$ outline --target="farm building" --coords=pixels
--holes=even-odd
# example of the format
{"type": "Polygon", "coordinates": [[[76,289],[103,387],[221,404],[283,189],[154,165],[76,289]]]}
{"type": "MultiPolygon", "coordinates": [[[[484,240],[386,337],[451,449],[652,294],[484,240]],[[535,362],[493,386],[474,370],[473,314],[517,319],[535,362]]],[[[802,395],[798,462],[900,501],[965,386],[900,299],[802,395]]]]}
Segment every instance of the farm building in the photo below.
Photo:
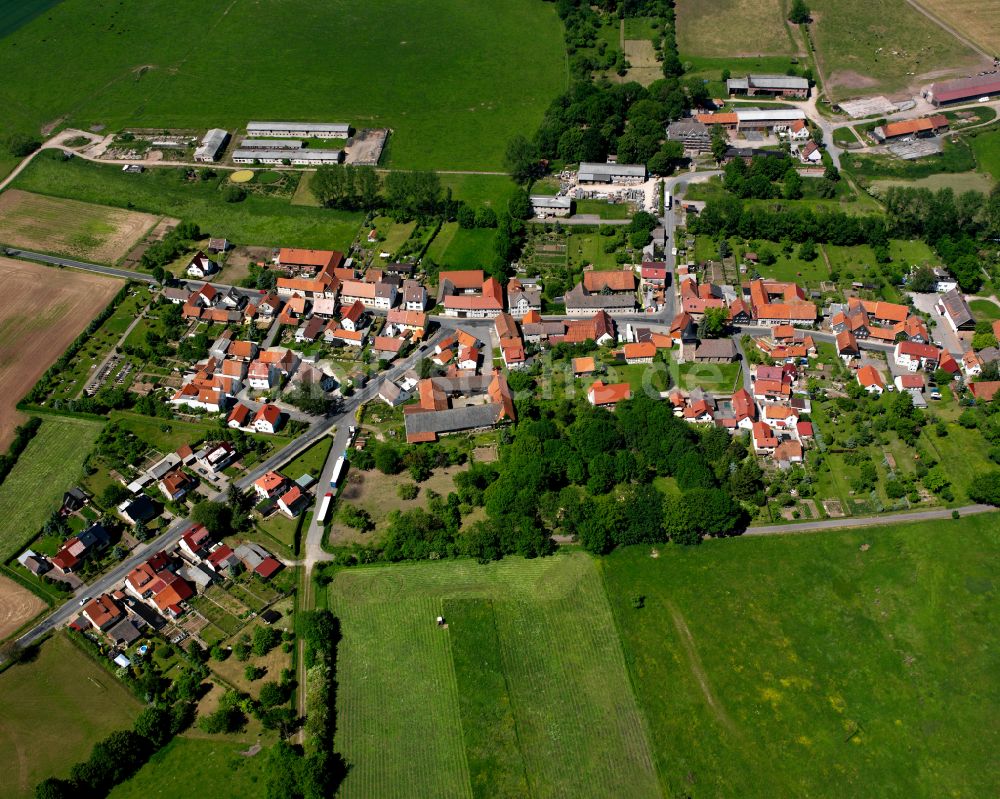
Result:
{"type": "Polygon", "coordinates": [[[796,121],[805,119],[805,113],[799,109],[737,109],[738,126],[739,130],[751,130],[772,129],[776,131],[789,129],[796,121]]]}
{"type": "Polygon", "coordinates": [[[572,201],[569,197],[559,196],[531,195],[530,199],[533,213],[537,217],[542,218],[551,216],[558,217],[565,217],[570,215],[572,207],[572,201]]]}
{"type": "Polygon", "coordinates": [[[881,126],[876,127],[873,131],[874,137],[880,141],[885,141],[891,139],[908,136],[924,136],[937,134],[948,129],[949,125],[948,120],[942,115],[938,114],[931,117],[894,122],[881,126]]]}
{"type": "Polygon", "coordinates": [[[686,152],[700,153],[709,152],[711,148],[711,132],[708,126],[699,120],[684,119],[671,122],[666,131],[668,140],[681,142],[686,152]]]}
{"type": "Polygon", "coordinates": [[[734,112],[724,112],[722,113],[702,113],[695,116],[695,121],[710,127],[720,126],[725,130],[736,130],[739,123],[738,115],[734,112]]]}
{"type": "Polygon", "coordinates": [[[646,180],[647,174],[645,165],[634,165],[610,163],[592,163],[584,162],[579,165],[578,180],[582,183],[639,183],[646,180]]]}
{"type": "Polygon", "coordinates": [[[280,165],[288,162],[294,165],[338,164],[343,161],[344,155],[343,150],[311,150],[307,149],[291,150],[251,150],[239,149],[233,153],[232,159],[234,163],[245,164],[252,164],[257,163],[271,165],[280,165]]]}
{"type": "Polygon", "coordinates": [[[194,157],[195,161],[210,163],[216,161],[225,148],[229,138],[228,132],[223,129],[210,129],[202,139],[199,147],[195,150],[194,157]]]}
{"type": "Polygon", "coordinates": [[[730,95],[767,96],[796,97],[807,97],[809,92],[809,81],[805,78],[780,75],[749,75],[745,77],[731,78],[727,80],[727,88],[730,95]]]}
{"type": "Polygon", "coordinates": [[[289,138],[293,137],[312,138],[328,138],[347,139],[350,134],[350,125],[342,123],[314,123],[294,122],[252,121],[247,124],[247,132],[250,136],[261,137],[272,137],[289,138]]]}
{"type": "Polygon", "coordinates": [[[955,102],[976,100],[981,97],[1000,95],[1000,75],[994,74],[946,81],[932,84],[924,93],[925,97],[936,106],[955,102]]]}

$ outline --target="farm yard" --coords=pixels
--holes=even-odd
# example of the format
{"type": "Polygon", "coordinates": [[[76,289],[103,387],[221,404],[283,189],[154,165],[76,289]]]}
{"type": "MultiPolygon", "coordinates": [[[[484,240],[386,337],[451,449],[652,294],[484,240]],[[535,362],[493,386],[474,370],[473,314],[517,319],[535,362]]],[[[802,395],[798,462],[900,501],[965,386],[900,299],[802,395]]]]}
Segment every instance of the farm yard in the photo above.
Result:
{"type": "Polygon", "coordinates": [[[39,430],[22,453],[14,467],[0,487],[0,561],[4,561],[18,554],[40,528],[51,513],[58,508],[64,492],[81,476],[84,459],[95,443],[102,426],[100,422],[68,417],[45,417],[39,430]]]}
{"type": "Polygon", "coordinates": [[[903,0],[885,0],[876,4],[863,0],[815,0],[809,4],[815,21],[810,27],[820,68],[825,80],[825,90],[831,102],[881,93],[915,92],[922,84],[948,76],[964,75],[985,68],[983,59],[903,0]]]}
{"type": "Polygon", "coordinates": [[[631,692],[612,617],[592,560],[578,553],[527,561],[513,558],[483,567],[470,561],[415,564],[338,572],[330,586],[330,607],[342,620],[344,637],[339,646],[337,749],[347,760],[350,769],[340,792],[345,796],[376,797],[521,795],[525,780],[535,795],[659,797],[660,793],[642,717],[631,692]],[[435,617],[444,614],[448,628],[437,627],[435,617]],[[500,680],[489,665],[502,666],[500,680]]]}
{"type": "Polygon", "coordinates": [[[35,617],[46,607],[46,603],[33,593],[6,576],[0,574],[0,641],[15,633],[24,624],[35,617]]]}
{"type": "Polygon", "coordinates": [[[94,743],[113,731],[129,727],[142,707],[111,673],[101,668],[80,651],[62,634],[58,634],[42,645],[37,658],[25,664],[13,666],[0,674],[0,761],[6,765],[0,772],[0,794],[11,799],[27,799],[34,796],[34,785],[48,776],[67,777],[71,765],[87,758],[94,743]]]}
{"type": "Polygon", "coordinates": [[[113,130],[128,125],[236,129],[251,119],[342,120],[358,127],[387,127],[393,130],[387,161],[400,168],[499,169],[505,144],[513,134],[536,126],[551,98],[566,86],[567,77],[561,27],[553,5],[533,0],[477,1],[421,0],[409,4],[382,0],[362,6],[343,0],[318,4],[306,0],[291,0],[278,5],[209,0],[154,1],[143,5],[143,14],[134,14],[112,1],[67,0],[0,41],[0,103],[7,113],[0,136],[13,129],[31,133],[61,117],[78,128],[99,124],[113,130]],[[261,30],[290,53],[312,50],[310,57],[258,58],[261,30]],[[337,48],[313,47],[320,41],[337,41],[337,48]]]}
{"type": "Polygon", "coordinates": [[[38,195],[13,189],[0,194],[0,238],[3,244],[30,250],[38,250],[101,263],[114,263],[124,256],[141,237],[157,223],[158,217],[121,209],[38,195]]]}
{"type": "Polygon", "coordinates": [[[0,448],[6,449],[14,429],[25,417],[14,407],[51,364],[99,312],[104,308],[121,286],[119,281],[98,275],[71,270],[63,270],[0,257],[0,275],[4,288],[3,299],[0,303],[0,380],[5,390],[5,398],[0,410],[0,448]],[[38,291],[38,285],[45,285],[45,291],[38,291]]]}
{"type": "Polygon", "coordinates": [[[1000,743],[992,718],[999,699],[990,655],[1000,620],[993,564],[1000,551],[995,515],[968,519],[811,535],[707,542],[695,548],[661,547],[655,558],[648,547],[627,548],[602,559],[600,565],[637,696],[649,726],[651,743],[666,796],[863,796],[876,784],[881,795],[934,797],[949,793],[980,797],[997,793],[996,775],[988,761],[1000,743]],[[635,608],[635,596],[644,597],[643,608],[635,608]]]}

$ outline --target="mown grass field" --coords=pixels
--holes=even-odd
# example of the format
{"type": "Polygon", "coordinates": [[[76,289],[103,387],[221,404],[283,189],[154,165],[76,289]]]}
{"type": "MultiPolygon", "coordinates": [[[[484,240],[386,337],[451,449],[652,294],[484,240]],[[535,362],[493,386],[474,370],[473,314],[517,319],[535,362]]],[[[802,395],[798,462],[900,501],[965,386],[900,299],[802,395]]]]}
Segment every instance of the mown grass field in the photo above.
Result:
{"type": "Polygon", "coordinates": [[[923,7],[977,45],[990,53],[1000,52],[1000,28],[994,23],[1000,16],[1000,0],[918,0],[918,5],[923,7]],[[988,20],[995,20],[993,25],[988,20]]]}
{"type": "Polygon", "coordinates": [[[91,661],[60,633],[43,645],[36,660],[9,669],[0,674],[0,761],[5,765],[0,771],[0,795],[12,799],[33,797],[35,784],[50,776],[67,777],[72,764],[88,758],[92,745],[114,730],[130,728],[141,706],[112,675],[91,661]]]}
{"type": "Polygon", "coordinates": [[[731,58],[745,56],[780,55],[794,52],[793,44],[785,26],[782,0],[681,0],[676,7],[678,47],[683,60],[690,56],[719,57],[731,58]]]}
{"type": "Polygon", "coordinates": [[[991,129],[990,131],[981,133],[971,138],[971,144],[976,160],[979,171],[984,172],[995,182],[1000,182],[1000,129],[991,129]]]}
{"type": "Polygon", "coordinates": [[[992,320],[1000,319],[1000,307],[988,300],[972,300],[969,304],[977,320],[981,319],[992,320]]]}
{"type": "Polygon", "coordinates": [[[233,796],[243,799],[262,799],[265,795],[265,768],[266,750],[249,758],[240,753],[249,749],[250,744],[215,738],[178,737],[162,749],[130,780],[112,790],[108,799],[142,799],[175,797],[189,791],[192,784],[192,765],[196,763],[198,792],[207,797],[233,796]]]}
{"type": "Polygon", "coordinates": [[[995,640],[1000,619],[995,563],[1000,551],[1000,528],[995,515],[847,532],[709,542],[694,549],[661,548],[655,560],[646,546],[627,549],[603,558],[600,566],[624,646],[633,686],[646,716],[665,795],[698,797],[849,796],[994,796],[1000,787],[992,756],[1000,744],[1000,732],[994,722],[1000,696],[996,675],[995,640]],[[632,607],[636,594],[646,597],[643,609],[632,607]]]}
{"type": "Polygon", "coordinates": [[[84,459],[93,446],[102,427],[101,423],[84,419],[57,417],[44,417],[41,427],[20,456],[16,464],[0,487],[0,562],[18,554],[23,546],[41,527],[50,514],[59,507],[64,492],[81,476],[84,459]]]}
{"type": "Polygon", "coordinates": [[[481,269],[492,261],[494,251],[493,244],[496,233],[494,229],[487,228],[469,229],[460,228],[457,223],[445,223],[427,250],[427,255],[439,266],[452,269],[481,269]]]}
{"type": "Polygon", "coordinates": [[[983,62],[979,56],[903,0],[815,0],[809,4],[814,22],[810,27],[825,82],[826,94],[834,101],[875,94],[900,92],[906,89],[916,90],[920,84],[941,78],[941,71],[956,75],[968,74],[983,62]],[[939,74],[926,77],[932,71],[939,74]]]}
{"type": "Polygon", "coordinates": [[[232,130],[255,118],[350,122],[354,127],[392,127],[389,156],[391,166],[454,169],[498,169],[508,137],[536,127],[546,106],[568,81],[561,29],[553,4],[529,0],[415,0],[378,0],[360,6],[348,0],[255,3],[242,0],[150,0],[139,13],[115,0],[66,0],[0,42],[0,105],[6,109],[3,127],[31,131],[59,119],[78,126],[225,127],[232,130]]]}
{"type": "Polygon", "coordinates": [[[339,646],[337,746],[351,766],[340,795],[381,797],[524,796],[524,782],[533,796],[659,796],[642,717],[631,693],[615,628],[593,561],[579,553],[529,561],[509,559],[485,567],[468,561],[415,564],[340,572],[330,586],[330,606],[342,621],[344,637],[339,646]],[[450,627],[441,630],[434,621],[444,614],[450,627]]]}
{"type": "Polygon", "coordinates": [[[66,161],[49,157],[47,153],[36,158],[16,180],[16,187],[42,194],[144,211],[195,222],[206,235],[227,237],[236,243],[269,246],[295,246],[347,250],[363,218],[362,214],[294,205],[286,198],[251,194],[241,203],[225,203],[220,186],[225,177],[204,181],[186,181],[183,169],[150,169],[141,174],[125,174],[117,166],[96,164],[77,159],[66,161]]]}

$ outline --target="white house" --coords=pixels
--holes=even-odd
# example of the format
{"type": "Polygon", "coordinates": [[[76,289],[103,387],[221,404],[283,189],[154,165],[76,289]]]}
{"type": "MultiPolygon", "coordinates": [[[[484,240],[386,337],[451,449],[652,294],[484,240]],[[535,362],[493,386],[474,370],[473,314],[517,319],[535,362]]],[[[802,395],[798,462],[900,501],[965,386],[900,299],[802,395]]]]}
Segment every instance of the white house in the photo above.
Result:
{"type": "Polygon", "coordinates": [[[208,258],[203,252],[198,251],[188,264],[186,271],[189,277],[202,279],[206,278],[212,274],[217,270],[215,263],[208,258]]]}
{"type": "Polygon", "coordinates": [[[247,373],[246,383],[249,387],[256,390],[266,391],[271,389],[279,382],[280,376],[280,372],[271,364],[265,363],[259,360],[256,360],[251,363],[247,373]]]}

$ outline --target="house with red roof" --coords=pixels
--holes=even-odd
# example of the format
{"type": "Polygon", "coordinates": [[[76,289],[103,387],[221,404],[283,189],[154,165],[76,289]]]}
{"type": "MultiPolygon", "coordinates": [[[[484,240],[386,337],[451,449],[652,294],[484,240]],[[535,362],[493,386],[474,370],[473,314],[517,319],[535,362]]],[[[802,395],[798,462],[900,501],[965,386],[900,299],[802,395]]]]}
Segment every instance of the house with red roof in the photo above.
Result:
{"type": "Polygon", "coordinates": [[[612,384],[605,384],[602,380],[597,380],[589,387],[587,395],[588,402],[595,407],[614,407],[619,401],[631,399],[631,389],[628,383],[612,384]]]}
{"type": "Polygon", "coordinates": [[[259,433],[273,434],[281,427],[283,416],[280,408],[276,405],[272,403],[264,403],[255,415],[252,426],[255,431],[259,433]]]}
{"type": "Polygon", "coordinates": [[[280,493],[285,484],[285,477],[274,471],[269,471],[259,478],[254,483],[254,489],[257,495],[261,499],[272,499],[280,493]]]}
{"type": "Polygon", "coordinates": [[[652,342],[644,342],[640,343],[628,343],[623,346],[623,354],[626,361],[629,365],[640,364],[647,364],[652,362],[656,354],[657,348],[652,342]]]}
{"type": "Polygon", "coordinates": [[[231,411],[227,419],[227,426],[234,429],[242,429],[248,427],[248,422],[252,417],[253,412],[251,408],[241,403],[237,403],[231,411]]]}
{"type": "Polygon", "coordinates": [[[494,277],[485,277],[483,270],[440,271],[439,279],[438,302],[444,307],[444,315],[463,318],[494,318],[504,310],[504,299],[502,286],[494,277]]]}
{"type": "Polygon", "coordinates": [[[870,364],[866,364],[859,369],[857,375],[857,380],[859,384],[870,393],[880,395],[885,391],[885,383],[880,373],[870,364]]]}
{"type": "Polygon", "coordinates": [[[920,370],[932,371],[937,369],[940,359],[940,351],[938,347],[928,344],[923,344],[908,340],[897,342],[893,352],[894,362],[899,366],[905,368],[912,372],[920,370]]]}

